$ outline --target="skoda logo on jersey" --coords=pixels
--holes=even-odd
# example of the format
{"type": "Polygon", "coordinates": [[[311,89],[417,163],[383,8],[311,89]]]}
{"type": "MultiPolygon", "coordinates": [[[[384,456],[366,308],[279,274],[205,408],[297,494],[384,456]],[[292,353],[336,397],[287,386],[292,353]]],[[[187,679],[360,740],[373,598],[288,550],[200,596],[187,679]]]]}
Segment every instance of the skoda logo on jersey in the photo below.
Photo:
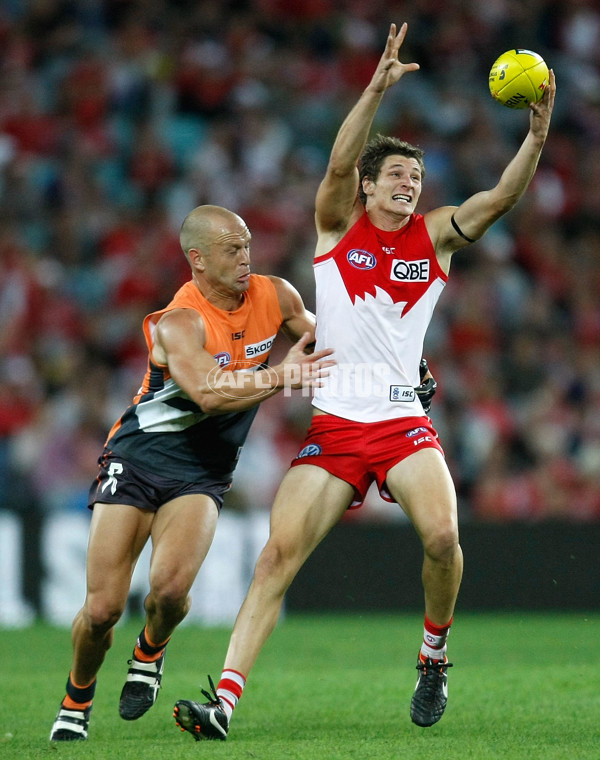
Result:
{"type": "Polygon", "coordinates": [[[298,459],[310,456],[316,456],[321,455],[322,451],[321,447],[317,444],[308,444],[297,454],[296,459],[298,459]]]}
{"type": "Polygon", "coordinates": [[[377,262],[374,255],[367,251],[359,249],[353,249],[348,252],[347,257],[348,262],[354,267],[361,270],[369,270],[374,268],[377,262]]]}
{"type": "Polygon", "coordinates": [[[428,259],[413,261],[407,261],[395,259],[391,265],[390,280],[405,282],[407,281],[416,282],[428,282],[430,274],[430,263],[428,259]]]}
{"type": "Polygon", "coordinates": [[[276,336],[277,335],[273,335],[258,342],[251,344],[245,346],[245,354],[246,358],[251,358],[259,355],[265,353],[270,350],[275,340],[276,336]]]}
{"type": "Polygon", "coordinates": [[[224,367],[228,365],[231,361],[231,355],[227,352],[221,352],[213,356],[217,362],[220,367],[224,367]]]}

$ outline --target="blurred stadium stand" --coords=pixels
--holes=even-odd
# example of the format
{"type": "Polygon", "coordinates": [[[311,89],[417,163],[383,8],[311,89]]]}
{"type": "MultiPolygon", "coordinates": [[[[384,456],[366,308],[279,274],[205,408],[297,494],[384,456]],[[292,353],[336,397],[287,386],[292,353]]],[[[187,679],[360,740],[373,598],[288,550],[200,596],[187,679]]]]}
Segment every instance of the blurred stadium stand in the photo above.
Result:
{"type": "MultiPolygon", "coordinates": [[[[0,597],[0,625],[44,614],[48,548],[44,538],[51,520],[87,521],[86,495],[107,430],[137,389],[146,363],[140,322],[145,314],[164,305],[189,272],[177,242],[180,222],[192,207],[210,201],[240,212],[252,229],[254,270],[289,277],[312,306],[313,200],[337,126],[368,80],[381,52],[390,21],[410,23],[402,58],[422,65],[387,94],[375,127],[423,146],[428,170],[419,210],[460,200],[493,184],[527,130],[528,113],[505,110],[491,99],[486,83],[490,65],[501,52],[517,45],[540,53],[557,74],[558,93],[552,128],[535,180],[520,204],[478,243],[458,255],[427,339],[426,355],[440,385],[432,411],[458,490],[463,525],[597,527],[600,517],[600,15],[595,0],[489,0],[414,0],[410,2],[334,0],[3,0],[0,9],[0,565],[5,591],[0,597]]],[[[309,422],[310,402],[300,395],[269,400],[260,411],[226,508],[251,520],[266,515],[275,489],[309,422]]],[[[348,524],[402,529],[405,519],[371,492],[365,508],[347,518],[348,524]]],[[[251,568],[255,547],[241,563],[251,568]]]]}

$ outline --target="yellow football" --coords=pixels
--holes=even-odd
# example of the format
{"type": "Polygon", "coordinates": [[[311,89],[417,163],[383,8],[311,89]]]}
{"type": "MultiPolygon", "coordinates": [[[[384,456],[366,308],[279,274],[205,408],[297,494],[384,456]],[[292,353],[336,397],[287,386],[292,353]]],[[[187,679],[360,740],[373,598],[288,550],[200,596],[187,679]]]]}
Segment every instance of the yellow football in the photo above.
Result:
{"type": "Polygon", "coordinates": [[[540,101],[549,82],[549,70],[543,58],[538,54],[532,51],[523,49],[514,49],[506,52],[499,56],[492,66],[489,75],[489,87],[492,97],[504,106],[515,109],[527,108],[530,103],[540,101]]]}

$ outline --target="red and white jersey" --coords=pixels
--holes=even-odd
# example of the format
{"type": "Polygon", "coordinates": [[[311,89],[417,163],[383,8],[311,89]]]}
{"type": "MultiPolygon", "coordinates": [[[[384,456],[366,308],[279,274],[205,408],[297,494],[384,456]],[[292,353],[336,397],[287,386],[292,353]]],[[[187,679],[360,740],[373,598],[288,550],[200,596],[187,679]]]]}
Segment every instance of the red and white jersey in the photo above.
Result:
{"type": "Polygon", "coordinates": [[[413,214],[406,225],[396,232],[376,229],[365,212],[332,251],[315,258],[317,328],[316,332],[317,350],[328,347],[334,348],[337,363],[321,388],[314,389],[313,405],[322,411],[359,422],[372,422],[424,414],[414,389],[419,383],[419,367],[425,335],[435,307],[447,280],[447,275],[440,267],[422,215],[413,214]]]}

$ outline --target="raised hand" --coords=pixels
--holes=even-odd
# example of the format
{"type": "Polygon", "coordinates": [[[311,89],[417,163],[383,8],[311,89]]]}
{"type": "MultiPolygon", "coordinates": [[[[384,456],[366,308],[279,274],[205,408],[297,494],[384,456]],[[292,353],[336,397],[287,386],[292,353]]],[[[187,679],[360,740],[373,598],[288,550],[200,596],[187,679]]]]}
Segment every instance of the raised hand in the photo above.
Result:
{"type": "Polygon", "coordinates": [[[548,131],[555,98],[556,89],[555,76],[552,68],[549,72],[549,83],[545,90],[542,98],[539,102],[530,104],[530,127],[532,131],[537,136],[545,138],[548,131]]]}
{"type": "Polygon", "coordinates": [[[399,51],[407,32],[407,24],[405,21],[397,32],[395,23],[390,24],[390,31],[386,43],[386,47],[371,81],[371,86],[381,93],[389,87],[397,82],[405,73],[419,70],[420,66],[416,62],[405,64],[400,61],[398,57],[399,51]]]}

